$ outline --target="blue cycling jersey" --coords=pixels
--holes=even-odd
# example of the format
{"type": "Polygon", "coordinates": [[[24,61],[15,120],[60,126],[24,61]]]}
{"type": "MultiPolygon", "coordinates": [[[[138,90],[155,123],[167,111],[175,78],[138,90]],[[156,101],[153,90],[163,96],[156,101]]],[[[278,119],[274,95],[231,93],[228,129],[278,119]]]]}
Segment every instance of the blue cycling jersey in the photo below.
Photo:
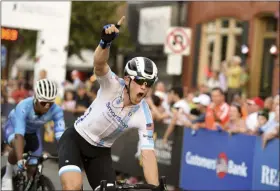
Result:
{"type": "Polygon", "coordinates": [[[14,133],[23,135],[23,137],[25,133],[31,134],[29,133],[35,133],[46,123],[50,121],[54,121],[54,128],[55,136],[56,140],[59,140],[63,133],[65,129],[65,126],[63,110],[57,105],[55,104],[54,103],[48,111],[48,112],[40,116],[36,115],[33,104],[34,102],[34,97],[30,97],[23,100],[19,103],[17,105],[10,113],[8,119],[11,122],[14,129],[14,133]]]}

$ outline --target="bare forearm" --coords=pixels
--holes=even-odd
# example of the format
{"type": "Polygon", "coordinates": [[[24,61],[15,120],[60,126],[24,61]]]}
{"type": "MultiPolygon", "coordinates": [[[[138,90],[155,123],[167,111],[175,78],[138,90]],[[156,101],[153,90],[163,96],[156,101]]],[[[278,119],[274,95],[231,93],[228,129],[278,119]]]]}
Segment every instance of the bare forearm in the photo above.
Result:
{"type": "Polygon", "coordinates": [[[159,184],[158,179],[158,169],[157,162],[156,158],[155,153],[154,151],[149,151],[149,152],[142,154],[143,170],[145,178],[148,184],[152,184],[158,186],[159,184]]]}
{"type": "Polygon", "coordinates": [[[107,62],[109,58],[109,48],[102,49],[100,46],[99,44],[94,53],[94,67],[98,67],[100,66],[103,67],[101,66],[105,67],[104,66],[107,62]]]}
{"type": "Polygon", "coordinates": [[[22,135],[18,134],[17,135],[16,133],[14,142],[14,146],[16,153],[17,161],[21,159],[22,159],[23,152],[24,146],[24,137],[22,135]]]}
{"type": "Polygon", "coordinates": [[[159,120],[162,120],[169,117],[170,116],[166,113],[161,113],[155,105],[151,104],[151,108],[154,113],[155,117],[159,120]]]}
{"type": "Polygon", "coordinates": [[[267,136],[267,140],[270,140],[277,137],[278,133],[274,131],[272,132],[268,134],[267,134],[266,138],[267,136]]]}
{"type": "Polygon", "coordinates": [[[173,132],[175,128],[175,125],[171,123],[166,130],[163,138],[167,140],[169,137],[173,132]]]}
{"type": "Polygon", "coordinates": [[[173,130],[174,131],[177,119],[178,118],[174,116],[171,121],[168,127],[165,132],[163,139],[166,139],[166,141],[169,137],[171,133],[172,135],[173,130]]]}

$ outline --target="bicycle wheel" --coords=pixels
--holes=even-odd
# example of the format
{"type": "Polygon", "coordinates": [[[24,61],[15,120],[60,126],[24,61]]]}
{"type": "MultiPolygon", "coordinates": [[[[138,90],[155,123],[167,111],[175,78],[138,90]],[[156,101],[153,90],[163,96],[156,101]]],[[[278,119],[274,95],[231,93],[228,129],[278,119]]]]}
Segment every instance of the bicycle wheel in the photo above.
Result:
{"type": "Polygon", "coordinates": [[[37,186],[37,191],[54,191],[55,189],[55,188],[51,180],[47,177],[43,175],[42,176],[41,174],[40,179],[37,186]]]}

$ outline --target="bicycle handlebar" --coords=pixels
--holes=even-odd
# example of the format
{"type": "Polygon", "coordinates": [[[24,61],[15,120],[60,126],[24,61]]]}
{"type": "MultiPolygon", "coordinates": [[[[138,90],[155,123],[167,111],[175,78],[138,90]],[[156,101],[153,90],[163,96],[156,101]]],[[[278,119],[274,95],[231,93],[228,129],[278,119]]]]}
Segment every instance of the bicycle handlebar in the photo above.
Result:
{"type": "MultiPolygon", "coordinates": [[[[158,190],[163,191],[167,190],[166,187],[166,180],[165,176],[161,176],[163,177],[160,177],[160,182],[159,186],[157,186],[150,184],[129,184],[120,182],[116,182],[115,186],[114,186],[116,190],[129,190],[134,189],[136,190],[143,189],[158,190]]],[[[99,189],[95,189],[95,190],[99,190],[101,191],[106,190],[107,186],[107,182],[106,180],[102,180],[100,184],[100,185],[99,189]]]]}
{"type": "Polygon", "coordinates": [[[50,159],[57,159],[59,158],[51,155],[45,154],[39,155],[41,156],[32,155],[32,153],[30,152],[27,153],[24,153],[23,156],[24,159],[28,159],[29,157],[38,158],[36,159],[41,159],[43,161],[50,159]]]}

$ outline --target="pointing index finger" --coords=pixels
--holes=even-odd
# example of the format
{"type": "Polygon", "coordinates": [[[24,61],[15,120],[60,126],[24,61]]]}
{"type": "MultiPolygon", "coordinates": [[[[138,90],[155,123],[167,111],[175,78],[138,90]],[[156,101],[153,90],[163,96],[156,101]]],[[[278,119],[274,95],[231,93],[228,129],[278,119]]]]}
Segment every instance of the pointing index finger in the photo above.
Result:
{"type": "Polygon", "coordinates": [[[121,16],[123,17],[118,21],[117,25],[121,25],[124,20],[125,20],[125,16],[121,16]]]}

